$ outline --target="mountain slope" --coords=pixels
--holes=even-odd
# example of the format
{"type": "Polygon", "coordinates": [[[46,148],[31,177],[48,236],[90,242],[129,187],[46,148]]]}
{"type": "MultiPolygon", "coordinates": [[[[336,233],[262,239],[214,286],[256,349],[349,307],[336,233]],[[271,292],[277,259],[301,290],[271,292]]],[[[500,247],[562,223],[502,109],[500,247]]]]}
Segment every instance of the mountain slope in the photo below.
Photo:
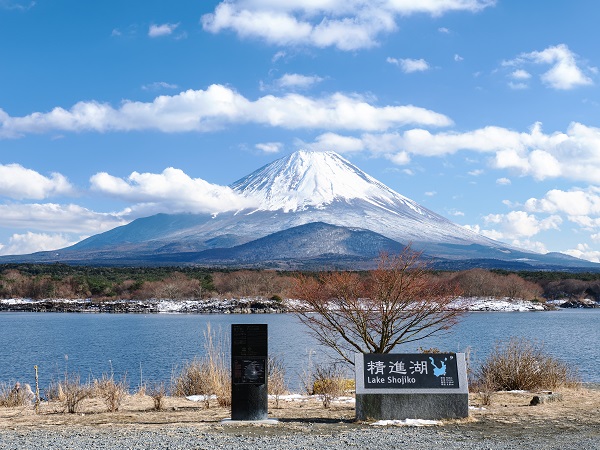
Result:
{"type": "Polygon", "coordinates": [[[373,261],[380,251],[399,251],[408,244],[451,269],[453,260],[463,266],[531,267],[550,268],[563,267],[586,268],[597,267],[592,263],[563,255],[542,255],[524,251],[479,235],[456,224],[387,187],[334,152],[298,151],[263,167],[229,186],[257,207],[253,209],[215,214],[161,214],[136,220],[127,225],[91,237],[71,247],[51,252],[5,257],[0,257],[0,262],[34,261],[39,262],[58,261],[97,264],[183,264],[268,265],[274,261],[286,261],[299,266],[302,260],[330,265],[342,260],[344,266],[364,267],[367,261],[373,261]]]}

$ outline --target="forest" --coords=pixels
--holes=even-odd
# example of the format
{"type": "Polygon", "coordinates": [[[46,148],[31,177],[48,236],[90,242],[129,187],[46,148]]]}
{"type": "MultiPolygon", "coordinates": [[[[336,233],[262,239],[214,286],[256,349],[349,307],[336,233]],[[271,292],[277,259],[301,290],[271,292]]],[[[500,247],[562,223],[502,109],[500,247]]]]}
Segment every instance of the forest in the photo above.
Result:
{"type": "MultiPolygon", "coordinates": [[[[216,297],[228,298],[257,297],[280,299],[289,297],[294,280],[299,273],[268,270],[230,270],[184,267],[109,267],[73,266],[62,264],[0,264],[0,298],[61,299],[74,299],[91,298],[99,301],[122,299],[196,299],[216,297]]],[[[501,270],[472,269],[464,271],[429,271],[432,281],[457,284],[464,297],[476,297],[517,298],[526,300],[581,299],[586,298],[600,302],[600,273],[534,272],[510,272],[501,270]]]]}

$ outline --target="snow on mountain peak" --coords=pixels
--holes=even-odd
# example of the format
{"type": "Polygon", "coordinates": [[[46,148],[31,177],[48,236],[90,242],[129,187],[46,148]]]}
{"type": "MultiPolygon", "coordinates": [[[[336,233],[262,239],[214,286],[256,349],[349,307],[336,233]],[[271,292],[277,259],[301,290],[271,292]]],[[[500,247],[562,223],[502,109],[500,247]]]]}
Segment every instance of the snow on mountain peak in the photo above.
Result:
{"type": "Polygon", "coordinates": [[[309,207],[319,208],[337,201],[351,202],[355,200],[362,200],[383,208],[392,208],[399,203],[420,214],[426,214],[418,204],[394,191],[367,174],[333,151],[312,151],[300,150],[265,166],[231,185],[234,190],[259,202],[261,210],[281,210],[288,212],[303,210],[309,207]]]}

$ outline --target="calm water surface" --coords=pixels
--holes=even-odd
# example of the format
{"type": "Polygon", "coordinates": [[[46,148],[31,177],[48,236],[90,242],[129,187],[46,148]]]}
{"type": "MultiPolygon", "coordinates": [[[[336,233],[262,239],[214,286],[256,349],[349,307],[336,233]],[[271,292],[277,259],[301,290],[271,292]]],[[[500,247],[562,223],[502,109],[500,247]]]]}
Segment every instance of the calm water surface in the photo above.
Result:
{"type": "MultiPolygon", "coordinates": [[[[33,384],[34,377],[33,366],[38,364],[41,388],[45,388],[52,379],[58,379],[66,371],[79,373],[83,380],[113,371],[117,379],[126,374],[130,387],[135,388],[142,382],[170,381],[172,373],[185,363],[203,354],[203,333],[207,325],[228,335],[231,323],[267,323],[269,327],[269,354],[280,356],[285,362],[291,390],[299,390],[298,375],[310,360],[324,360],[322,350],[292,315],[283,314],[261,315],[176,315],[17,313],[0,313],[0,382],[19,380],[33,384]]],[[[448,334],[396,348],[398,352],[415,352],[419,346],[424,348],[435,347],[445,351],[463,351],[469,347],[475,361],[482,361],[497,341],[515,336],[542,341],[547,352],[577,367],[584,381],[600,383],[600,373],[597,369],[600,358],[600,310],[567,310],[552,312],[504,313],[470,313],[448,334]]]]}

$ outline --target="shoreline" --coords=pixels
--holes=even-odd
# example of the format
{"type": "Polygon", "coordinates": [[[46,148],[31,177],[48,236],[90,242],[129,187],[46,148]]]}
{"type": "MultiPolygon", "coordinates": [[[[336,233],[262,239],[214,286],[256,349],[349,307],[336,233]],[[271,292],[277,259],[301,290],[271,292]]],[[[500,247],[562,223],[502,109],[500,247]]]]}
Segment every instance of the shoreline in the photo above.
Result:
{"type": "MultiPolygon", "coordinates": [[[[274,300],[258,297],[225,299],[214,298],[198,300],[168,300],[160,299],[138,300],[107,300],[85,299],[47,299],[39,300],[14,298],[10,299],[0,299],[0,312],[46,312],[69,313],[122,313],[145,314],[270,314],[288,313],[288,309],[284,301],[274,300]]],[[[600,304],[590,301],[556,301],[544,303],[517,299],[473,298],[459,298],[453,303],[452,308],[469,312],[485,311],[490,312],[516,312],[545,311],[561,309],[592,309],[600,307],[600,304]]]]}

